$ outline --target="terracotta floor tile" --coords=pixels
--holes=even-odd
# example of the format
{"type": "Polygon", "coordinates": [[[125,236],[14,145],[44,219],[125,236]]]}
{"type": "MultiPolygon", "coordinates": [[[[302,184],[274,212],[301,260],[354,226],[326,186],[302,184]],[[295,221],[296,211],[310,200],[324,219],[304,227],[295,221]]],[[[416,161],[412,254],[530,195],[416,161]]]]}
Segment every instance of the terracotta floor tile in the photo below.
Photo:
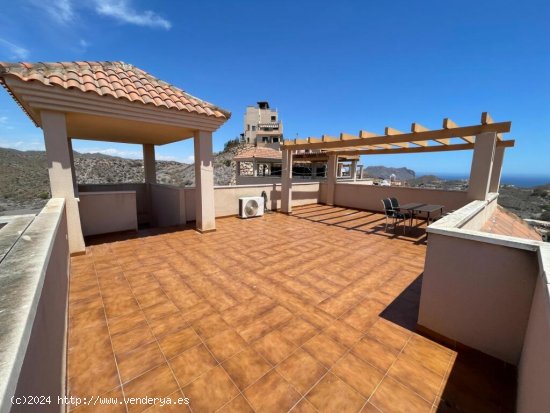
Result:
{"type": "Polygon", "coordinates": [[[444,376],[447,370],[451,356],[448,350],[436,343],[419,336],[414,336],[408,343],[403,350],[403,353],[415,359],[424,366],[428,368],[441,376],[444,376]]]}
{"type": "Polygon", "coordinates": [[[110,334],[113,335],[123,333],[131,330],[138,327],[143,327],[147,325],[147,322],[145,316],[142,311],[137,311],[137,312],[119,317],[109,319],[108,323],[110,334]]]}
{"type": "Polygon", "coordinates": [[[136,300],[132,297],[127,297],[125,298],[114,298],[110,300],[104,300],[104,305],[106,314],[109,319],[119,317],[133,313],[139,311],[140,309],[136,300]]]}
{"type": "Polygon", "coordinates": [[[295,317],[286,324],[279,329],[279,330],[287,340],[288,340],[299,346],[300,346],[307,341],[312,337],[318,333],[318,331],[316,327],[301,318],[295,317]]]}
{"type": "Polygon", "coordinates": [[[162,351],[166,357],[169,359],[198,344],[201,342],[199,337],[191,327],[188,327],[173,333],[170,333],[162,337],[158,340],[162,351]]]}
{"type": "Polygon", "coordinates": [[[376,339],[382,343],[399,351],[402,349],[412,335],[411,332],[397,325],[382,319],[379,319],[367,332],[368,335],[376,339]]]}
{"type": "Polygon", "coordinates": [[[308,353],[301,349],[299,349],[277,366],[276,369],[291,385],[303,395],[307,393],[312,386],[326,373],[327,369],[308,353]]]}
{"type": "Polygon", "coordinates": [[[217,366],[204,374],[194,381],[183,388],[184,395],[190,399],[190,406],[193,412],[201,413],[204,412],[214,412],[235,397],[239,392],[225,371],[221,366],[217,366]]]}
{"type": "Polygon", "coordinates": [[[384,373],[378,370],[371,365],[363,361],[351,353],[349,353],[336,363],[330,371],[337,376],[357,391],[364,397],[368,399],[384,376],[384,373]]]}
{"type": "Polygon", "coordinates": [[[170,301],[165,301],[151,306],[143,309],[146,316],[149,321],[152,322],[155,320],[160,319],[173,314],[179,313],[179,309],[170,301]]]}
{"type": "Polygon", "coordinates": [[[337,320],[326,329],[324,333],[331,337],[332,339],[348,348],[350,348],[362,338],[363,333],[355,329],[349,325],[342,321],[337,320]]]}
{"type": "Polygon", "coordinates": [[[299,394],[280,374],[273,370],[262,378],[252,386],[245,390],[244,394],[256,412],[275,413],[289,410],[300,398],[299,394]]]}
{"type": "Polygon", "coordinates": [[[386,376],[369,401],[372,404],[380,410],[384,412],[416,412],[420,413],[425,412],[430,412],[432,405],[410,390],[400,384],[390,377],[386,376]]]}
{"type": "Polygon", "coordinates": [[[161,303],[170,302],[167,296],[161,288],[157,287],[152,289],[151,289],[146,292],[138,293],[134,293],[137,300],[142,309],[161,303]]]}
{"type": "Polygon", "coordinates": [[[381,410],[380,410],[369,402],[369,403],[366,404],[360,412],[361,413],[381,413],[381,410]]]}
{"type": "MultiPolygon", "coordinates": [[[[167,396],[178,390],[178,385],[168,365],[165,363],[123,385],[124,394],[126,398],[163,397],[167,396]]],[[[141,412],[152,405],[140,404],[128,404],[128,412],[141,412]]]]}
{"type": "Polygon", "coordinates": [[[341,357],[343,356],[346,351],[345,347],[332,340],[328,335],[322,334],[318,334],[301,347],[309,353],[327,368],[331,368],[334,363],[341,357]]]}
{"type": "Polygon", "coordinates": [[[232,330],[225,330],[225,331],[211,338],[206,341],[207,346],[214,355],[218,362],[222,362],[240,351],[246,347],[247,343],[241,338],[239,334],[232,330]]]}
{"type": "Polygon", "coordinates": [[[241,394],[232,400],[216,412],[219,413],[254,413],[254,411],[246,400],[241,394]]]}
{"type": "Polygon", "coordinates": [[[218,313],[214,313],[199,320],[193,323],[193,327],[197,333],[205,340],[218,334],[230,328],[229,326],[218,313]]]}
{"type": "Polygon", "coordinates": [[[180,330],[188,326],[188,325],[183,316],[179,312],[168,315],[165,317],[156,319],[149,322],[150,327],[153,333],[157,339],[169,333],[172,333],[180,330]]]}
{"type": "Polygon", "coordinates": [[[315,413],[319,411],[305,398],[301,399],[290,412],[293,413],[315,413]]]}
{"type": "Polygon", "coordinates": [[[229,374],[237,386],[242,390],[249,386],[269,371],[271,368],[270,364],[264,359],[253,349],[249,347],[231,358],[225,361],[222,365],[229,374]]]}
{"type": "Polygon", "coordinates": [[[283,335],[278,331],[272,331],[252,344],[252,347],[269,362],[274,366],[283,360],[293,352],[296,349],[296,345],[285,339],[283,335]]]}
{"type": "Polygon", "coordinates": [[[440,390],[443,379],[441,376],[425,367],[414,359],[405,355],[401,355],[388,371],[388,375],[415,392],[429,402],[433,403],[440,390]]]}
{"type": "Polygon", "coordinates": [[[114,357],[112,360],[105,359],[100,363],[91,364],[89,368],[80,370],[77,374],[68,377],[68,395],[78,397],[87,397],[102,394],[115,388],[120,385],[114,357]]]}
{"type": "Polygon", "coordinates": [[[157,343],[153,341],[128,352],[117,354],[117,362],[122,383],[125,383],[153,368],[165,362],[165,359],[160,351],[157,343]]]}
{"type": "Polygon", "coordinates": [[[399,353],[394,349],[386,346],[374,339],[369,337],[365,337],[352,348],[352,353],[361,359],[369,363],[383,372],[387,371],[397,358],[399,353]]]}
{"type": "Polygon", "coordinates": [[[181,387],[185,386],[210,369],[215,367],[217,364],[215,360],[203,344],[200,344],[187,350],[170,360],[169,363],[181,387]]]}
{"type": "Polygon", "coordinates": [[[116,354],[126,353],[136,348],[154,341],[154,337],[150,330],[147,326],[140,326],[129,331],[122,333],[111,335],[113,347],[116,354]]]}
{"type": "Polygon", "coordinates": [[[353,412],[358,412],[367,401],[360,394],[350,387],[340,379],[331,373],[328,373],[306,396],[307,400],[320,412],[325,412],[329,413],[336,412],[342,413],[353,412]]]}

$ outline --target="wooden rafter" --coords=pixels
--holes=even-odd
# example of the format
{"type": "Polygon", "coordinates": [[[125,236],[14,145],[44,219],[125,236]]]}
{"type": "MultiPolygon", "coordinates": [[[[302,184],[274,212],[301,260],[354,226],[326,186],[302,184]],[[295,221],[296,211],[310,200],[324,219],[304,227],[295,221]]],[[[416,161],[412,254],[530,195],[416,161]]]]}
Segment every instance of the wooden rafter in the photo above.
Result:
{"type": "MultiPolygon", "coordinates": [[[[439,150],[431,148],[449,147],[458,150],[469,149],[462,146],[451,145],[451,138],[460,138],[468,144],[473,146],[476,135],[487,132],[495,132],[499,138],[499,142],[503,142],[501,133],[510,132],[511,122],[494,122],[488,113],[484,112],[481,117],[481,124],[460,127],[447,117],[443,122],[443,129],[431,130],[417,123],[412,124],[410,133],[405,133],[393,128],[387,127],[383,136],[371,132],[361,131],[358,136],[343,133],[338,137],[323,135],[320,142],[318,138],[310,138],[306,140],[284,141],[283,149],[300,150],[306,149],[317,150],[335,150],[344,151],[348,150],[363,151],[390,151],[415,149],[407,152],[431,152],[439,150]],[[437,145],[429,145],[429,141],[437,142],[437,145]],[[418,147],[410,147],[411,143],[418,147]]],[[[391,153],[404,153],[402,152],[387,152],[391,153]]],[[[444,150],[454,150],[452,149],[440,149],[444,150]]]]}
{"type": "MultiPolygon", "coordinates": [[[[462,143],[460,144],[438,145],[423,147],[400,148],[386,149],[377,149],[373,150],[362,148],[343,150],[333,149],[335,150],[328,150],[324,152],[332,155],[343,156],[375,155],[386,154],[422,153],[438,152],[453,151],[470,150],[474,149],[474,143],[462,143]]],[[[497,142],[497,147],[512,147],[516,144],[514,140],[507,140],[503,141],[497,142]]]]}

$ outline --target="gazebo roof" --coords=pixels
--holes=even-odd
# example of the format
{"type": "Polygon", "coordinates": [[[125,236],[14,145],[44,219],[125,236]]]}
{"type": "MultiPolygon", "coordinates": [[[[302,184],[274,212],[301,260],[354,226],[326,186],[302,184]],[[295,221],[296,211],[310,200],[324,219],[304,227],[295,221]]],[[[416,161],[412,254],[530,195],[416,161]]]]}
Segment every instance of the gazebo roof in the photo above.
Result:
{"type": "Polygon", "coordinates": [[[105,96],[162,107],[222,118],[230,118],[230,113],[210,103],[190,95],[181,89],[161,80],[134,66],[120,61],[116,62],[103,61],[93,62],[82,61],[84,62],[26,63],[20,63],[0,62],[0,79],[9,76],[14,76],[23,81],[37,81],[49,86],[58,87],[69,89],[73,88],[85,92],[90,92],[105,96]]]}
{"type": "Polygon", "coordinates": [[[41,112],[45,110],[65,113],[68,136],[80,139],[102,140],[127,143],[164,144],[192,137],[196,130],[214,131],[230,118],[231,113],[187,93],[181,89],[161,80],[134,66],[123,62],[103,62],[9,63],[0,61],[0,82],[36,125],[42,127],[41,112]]]}
{"type": "Polygon", "coordinates": [[[240,161],[244,161],[256,159],[281,161],[282,157],[282,152],[278,150],[267,147],[251,147],[253,148],[247,149],[235,156],[234,155],[234,160],[240,161]]]}

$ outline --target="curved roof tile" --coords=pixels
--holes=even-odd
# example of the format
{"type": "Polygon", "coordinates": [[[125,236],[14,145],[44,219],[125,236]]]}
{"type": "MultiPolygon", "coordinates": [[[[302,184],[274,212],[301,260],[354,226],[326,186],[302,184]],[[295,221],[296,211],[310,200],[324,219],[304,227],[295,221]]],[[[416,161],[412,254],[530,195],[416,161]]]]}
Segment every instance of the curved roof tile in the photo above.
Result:
{"type": "Polygon", "coordinates": [[[0,62],[0,79],[9,76],[13,76],[23,81],[37,81],[49,86],[76,89],[86,93],[95,93],[101,96],[107,95],[116,98],[123,98],[132,102],[194,113],[228,119],[232,114],[210,103],[190,95],[176,87],[158,79],[144,71],[132,65],[121,62],[95,62],[79,61],[77,62],[56,62],[46,63],[42,62],[34,63],[22,62],[18,63],[0,62]]]}

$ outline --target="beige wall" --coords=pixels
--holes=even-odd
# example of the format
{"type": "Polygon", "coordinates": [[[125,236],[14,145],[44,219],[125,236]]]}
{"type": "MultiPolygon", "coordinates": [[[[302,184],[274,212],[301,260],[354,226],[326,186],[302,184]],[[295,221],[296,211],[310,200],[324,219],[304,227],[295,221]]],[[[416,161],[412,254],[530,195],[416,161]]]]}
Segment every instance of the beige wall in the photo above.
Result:
{"type": "Polygon", "coordinates": [[[138,226],[136,200],[136,195],[135,191],[110,191],[108,192],[80,192],[80,216],[83,234],[86,236],[131,230],[137,230],[138,226]]]}
{"type": "Polygon", "coordinates": [[[0,363],[5,370],[0,370],[4,380],[9,376],[7,389],[2,386],[0,394],[0,412],[64,412],[66,407],[57,403],[58,396],[65,397],[66,379],[66,349],[69,255],[68,232],[66,211],[63,199],[50,199],[46,206],[29,226],[2,262],[0,270],[4,278],[15,277],[12,283],[4,286],[6,295],[11,288],[19,299],[11,302],[3,300],[4,320],[12,319],[7,331],[3,328],[2,337],[10,344],[2,346],[0,358],[10,354],[9,363],[0,363]],[[11,397],[36,396],[51,396],[52,403],[40,406],[32,405],[12,405],[11,397]],[[19,320],[24,320],[22,326],[19,320]]]}
{"type": "Polygon", "coordinates": [[[474,214],[465,222],[459,228],[470,230],[479,230],[483,227],[487,220],[491,218],[494,213],[497,206],[498,194],[488,194],[488,201],[481,201],[484,205],[482,209],[478,213],[474,214]]]}
{"type": "Polygon", "coordinates": [[[147,184],[143,183],[118,183],[116,184],[79,184],[79,191],[84,192],[99,192],[122,191],[135,191],[136,195],[138,225],[150,223],[149,210],[149,197],[147,184]]]}
{"type": "Polygon", "coordinates": [[[362,209],[374,211],[382,211],[382,199],[390,197],[396,197],[401,204],[416,202],[444,205],[444,212],[449,212],[460,208],[467,203],[467,193],[460,191],[450,191],[430,189],[399,187],[390,187],[348,183],[337,183],[335,187],[334,204],[338,206],[362,209]]]}
{"type": "Polygon", "coordinates": [[[550,287],[546,272],[550,270],[550,252],[546,246],[546,251],[539,254],[541,265],[546,261],[546,268],[542,267],[537,280],[531,308],[530,315],[518,371],[517,409],[518,413],[535,413],[546,411],[550,405],[550,393],[549,389],[550,383],[550,287]],[[542,256],[546,254],[546,260],[542,256]]]}
{"type": "Polygon", "coordinates": [[[461,238],[430,233],[423,279],[418,324],[445,336],[517,366],[520,356],[538,269],[535,252],[461,238]]]}
{"type": "Polygon", "coordinates": [[[185,190],[179,187],[166,185],[154,184],[150,186],[152,211],[151,212],[151,217],[153,225],[159,227],[185,224],[187,219],[186,212],[185,190]]]}

